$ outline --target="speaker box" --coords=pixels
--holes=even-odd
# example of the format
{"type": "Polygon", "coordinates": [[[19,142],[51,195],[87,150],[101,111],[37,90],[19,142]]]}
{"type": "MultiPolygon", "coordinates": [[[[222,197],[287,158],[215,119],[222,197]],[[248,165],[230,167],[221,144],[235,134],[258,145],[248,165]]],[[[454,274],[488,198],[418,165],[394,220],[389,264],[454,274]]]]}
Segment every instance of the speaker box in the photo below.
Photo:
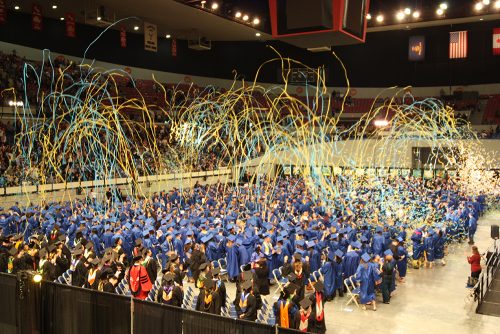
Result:
{"type": "Polygon", "coordinates": [[[499,239],[499,226],[497,225],[491,225],[491,238],[495,239],[499,239]]]}

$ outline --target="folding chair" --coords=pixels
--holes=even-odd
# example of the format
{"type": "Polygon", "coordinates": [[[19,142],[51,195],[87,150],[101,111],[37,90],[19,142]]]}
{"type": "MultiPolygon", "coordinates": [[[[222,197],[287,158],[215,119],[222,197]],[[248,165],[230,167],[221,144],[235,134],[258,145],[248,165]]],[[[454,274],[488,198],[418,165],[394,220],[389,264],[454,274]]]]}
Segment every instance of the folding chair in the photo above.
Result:
{"type": "Polygon", "coordinates": [[[219,275],[222,280],[228,281],[230,279],[228,278],[227,263],[226,258],[222,258],[218,260],[219,268],[220,266],[220,271],[219,275]]]}
{"type": "Polygon", "coordinates": [[[349,296],[349,300],[347,301],[346,306],[350,304],[353,300],[356,305],[359,309],[359,304],[357,300],[359,296],[360,290],[360,288],[356,286],[353,282],[353,276],[349,277],[344,280],[344,285],[346,286],[347,292],[349,296]]]}

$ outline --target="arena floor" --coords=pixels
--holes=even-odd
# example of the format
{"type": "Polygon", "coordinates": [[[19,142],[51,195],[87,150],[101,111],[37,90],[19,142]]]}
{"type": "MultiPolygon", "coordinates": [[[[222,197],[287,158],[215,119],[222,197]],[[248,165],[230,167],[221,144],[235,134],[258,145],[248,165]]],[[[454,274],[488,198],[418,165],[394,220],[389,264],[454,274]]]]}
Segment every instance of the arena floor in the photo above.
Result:
{"type": "MultiPolygon", "coordinates": [[[[437,265],[432,269],[409,270],[405,284],[399,284],[395,294],[388,305],[381,303],[382,299],[381,295],[377,296],[377,312],[369,308],[365,311],[352,304],[345,308],[346,298],[337,298],[326,304],[325,309],[327,333],[343,334],[380,333],[449,333],[459,334],[464,333],[484,333],[493,334],[500,333],[500,319],[496,317],[480,315],[475,313],[475,305],[467,298],[469,291],[465,286],[471,266],[467,263],[465,253],[471,250],[466,242],[452,247],[446,258],[446,266],[437,265]]],[[[488,214],[480,218],[476,236],[476,244],[482,254],[492,243],[490,236],[490,225],[500,223],[500,212],[496,211],[488,214]]],[[[235,291],[235,285],[227,282],[227,290],[230,298],[234,301],[235,291]]],[[[268,301],[274,303],[277,295],[267,296],[268,301]]],[[[271,291],[277,290],[274,285],[271,291]]]]}

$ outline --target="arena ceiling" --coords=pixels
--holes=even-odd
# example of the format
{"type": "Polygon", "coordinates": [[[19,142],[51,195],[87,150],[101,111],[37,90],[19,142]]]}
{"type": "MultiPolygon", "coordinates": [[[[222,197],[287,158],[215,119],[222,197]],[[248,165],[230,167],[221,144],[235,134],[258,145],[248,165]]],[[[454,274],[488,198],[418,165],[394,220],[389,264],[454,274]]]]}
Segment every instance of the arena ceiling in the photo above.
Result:
{"type": "MultiPolygon", "coordinates": [[[[77,22],[104,26],[115,20],[128,17],[136,17],[127,21],[123,24],[130,32],[134,32],[134,26],[138,25],[141,33],[144,20],[156,24],[160,36],[170,35],[180,39],[188,39],[202,37],[215,41],[240,41],[263,40],[271,39],[270,30],[268,0],[208,0],[204,3],[200,0],[53,0],[42,1],[21,0],[5,0],[6,4],[11,11],[15,6],[19,6],[19,11],[30,13],[33,2],[42,4],[44,16],[54,18],[63,17],[66,12],[75,13],[77,22]],[[235,13],[239,11],[250,16],[247,23],[235,18],[235,13]],[[261,22],[255,26],[250,22],[257,16],[261,22]],[[217,10],[212,10],[211,6],[216,1],[218,5],[217,10]],[[103,19],[97,21],[97,15],[104,15],[103,19]],[[105,13],[99,12],[99,8],[103,8],[105,13]],[[255,33],[261,34],[258,38],[255,33]]],[[[448,7],[441,16],[436,15],[436,10],[443,1],[423,0],[371,0],[370,11],[372,18],[369,22],[368,32],[401,29],[410,29],[420,27],[455,24],[483,20],[500,20],[500,8],[496,9],[495,4],[496,0],[490,0],[491,4],[480,11],[475,10],[474,5],[480,0],[461,0],[447,1],[448,7]],[[408,7],[413,11],[417,9],[422,13],[420,19],[413,19],[410,15],[400,22],[396,18],[397,12],[408,7]],[[385,19],[383,23],[377,22],[375,17],[382,13],[385,19]]]]}

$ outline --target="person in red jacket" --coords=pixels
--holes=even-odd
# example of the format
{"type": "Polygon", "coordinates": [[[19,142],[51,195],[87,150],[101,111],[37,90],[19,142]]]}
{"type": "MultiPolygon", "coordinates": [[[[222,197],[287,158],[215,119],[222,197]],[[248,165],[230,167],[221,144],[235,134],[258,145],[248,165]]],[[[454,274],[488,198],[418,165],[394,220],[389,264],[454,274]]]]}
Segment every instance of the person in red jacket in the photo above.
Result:
{"type": "Polygon", "coordinates": [[[134,262],[129,271],[127,280],[128,280],[131,293],[134,297],[142,300],[146,299],[149,293],[152,288],[152,284],[147,272],[147,269],[141,264],[142,256],[138,255],[133,258],[133,262],[134,262]]]}
{"type": "Polygon", "coordinates": [[[481,259],[481,255],[479,253],[477,246],[472,246],[472,255],[467,257],[468,263],[470,263],[471,267],[471,277],[476,280],[479,278],[481,271],[481,267],[480,263],[481,259]]]}

